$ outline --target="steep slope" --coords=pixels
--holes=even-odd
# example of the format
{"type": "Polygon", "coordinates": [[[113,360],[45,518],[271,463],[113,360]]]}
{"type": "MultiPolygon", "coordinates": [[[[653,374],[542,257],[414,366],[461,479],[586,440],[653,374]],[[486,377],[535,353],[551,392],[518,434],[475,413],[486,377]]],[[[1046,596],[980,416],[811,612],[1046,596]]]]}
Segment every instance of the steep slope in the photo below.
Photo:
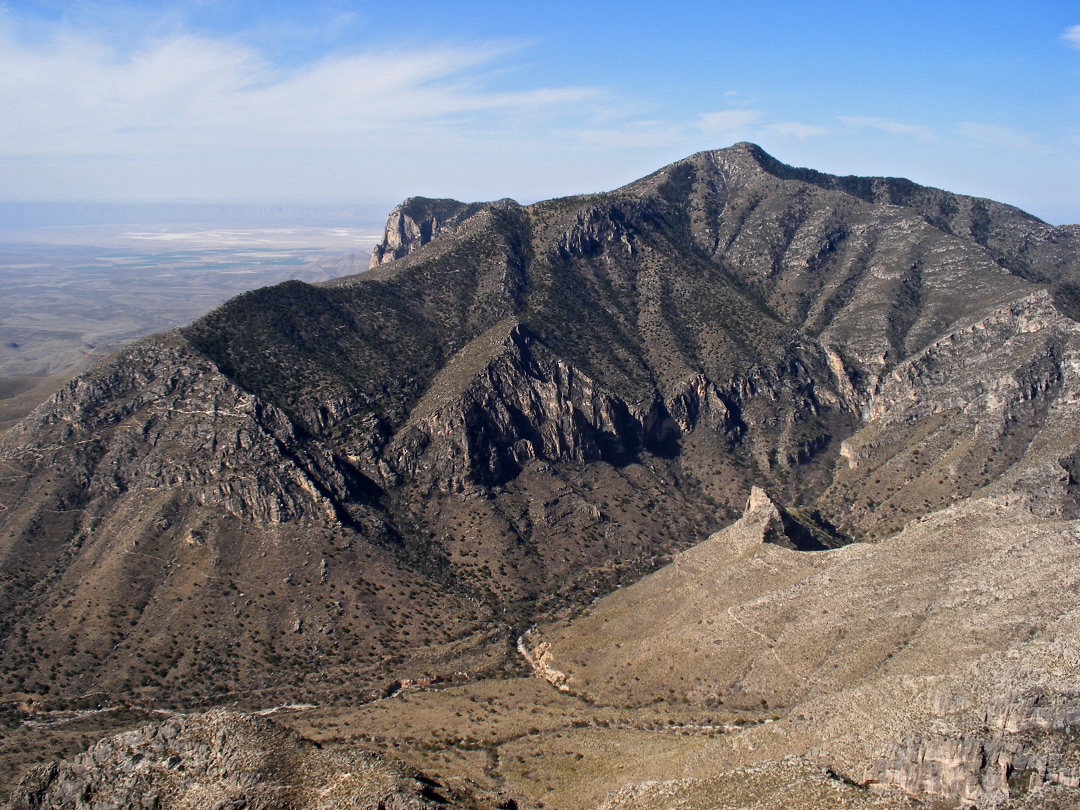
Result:
{"type": "Polygon", "coordinates": [[[516,638],[531,624],[572,613],[618,584],[632,581],[737,516],[755,483],[786,505],[776,537],[798,548],[883,538],[926,514],[974,494],[1051,519],[1076,514],[1076,323],[1065,314],[1078,269],[1075,228],[1054,229],[1011,208],[886,179],[836,178],[783,166],[750,144],[688,158],[614,192],[523,205],[412,199],[393,211],[373,270],[320,286],[291,282],[237,297],[187,329],[142,341],[77,378],[0,439],[0,669],[7,699],[45,704],[236,702],[250,706],[317,695],[331,701],[380,694],[393,679],[498,674],[517,667],[516,638]]]}
{"type": "Polygon", "coordinates": [[[0,586],[5,609],[0,624],[9,689],[44,695],[63,684],[59,697],[95,705],[110,691],[135,699],[208,700],[212,695],[261,703],[283,690],[320,691],[366,670],[370,689],[386,681],[385,658],[417,646],[411,641],[463,638],[461,619],[486,635],[490,616],[468,591],[443,575],[436,560],[410,549],[346,477],[324,445],[301,443],[289,418],[236,386],[174,336],[140,343],[101,366],[95,376],[73,380],[50,405],[7,435],[17,445],[31,431],[34,451],[7,456],[7,540],[0,550],[7,575],[0,586]],[[337,504],[353,492],[349,513],[338,513],[337,504]]]}
{"type": "Polygon", "coordinates": [[[912,518],[971,494],[993,495],[1003,503],[1023,502],[1040,514],[1076,517],[1076,398],[1080,330],[1076,322],[1061,315],[1046,291],[1040,290],[964,322],[892,370],[866,402],[862,427],[842,443],[840,467],[821,506],[851,533],[872,535],[899,530],[912,518]]]}

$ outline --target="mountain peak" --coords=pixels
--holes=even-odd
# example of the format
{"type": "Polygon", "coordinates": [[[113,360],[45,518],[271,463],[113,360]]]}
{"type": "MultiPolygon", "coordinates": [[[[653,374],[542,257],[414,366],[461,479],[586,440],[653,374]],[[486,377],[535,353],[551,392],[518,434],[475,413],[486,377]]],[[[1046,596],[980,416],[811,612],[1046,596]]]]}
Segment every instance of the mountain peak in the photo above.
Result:
{"type": "Polygon", "coordinates": [[[777,161],[759,145],[748,141],[740,141],[728,147],[714,151],[721,153],[748,158],[761,166],[766,161],[777,161]]]}
{"type": "Polygon", "coordinates": [[[805,515],[794,509],[787,509],[777,504],[762,487],[753,485],[741,521],[746,524],[760,527],[762,541],[797,551],[818,551],[841,546],[847,542],[845,538],[837,536],[832,527],[823,525],[819,515],[805,515]]]}

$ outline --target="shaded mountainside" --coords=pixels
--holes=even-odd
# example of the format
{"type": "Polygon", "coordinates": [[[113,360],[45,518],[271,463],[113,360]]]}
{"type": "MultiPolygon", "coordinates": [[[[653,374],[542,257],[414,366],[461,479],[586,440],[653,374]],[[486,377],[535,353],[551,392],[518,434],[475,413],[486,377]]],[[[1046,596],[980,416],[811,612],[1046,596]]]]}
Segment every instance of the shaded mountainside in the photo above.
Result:
{"type": "Polygon", "coordinates": [[[1045,521],[1079,516],[1080,437],[1074,430],[1080,392],[1080,327],[1072,318],[1080,272],[1080,230],[1051,227],[1011,207],[883,178],[840,178],[782,165],[753,145],[741,144],[688,158],[614,192],[521,205],[412,198],[394,210],[368,272],[319,285],[291,282],[238,296],[186,329],[140,341],[65,385],[54,398],[0,437],[0,686],[10,701],[56,708],[116,701],[189,706],[226,701],[251,708],[287,700],[348,700],[380,695],[392,680],[504,677],[520,670],[515,639],[533,623],[571,616],[598,595],[637,579],[739,515],[752,486],[764,487],[780,504],[770,539],[790,549],[833,549],[855,540],[881,540],[918,519],[971,497],[1045,521]]]}

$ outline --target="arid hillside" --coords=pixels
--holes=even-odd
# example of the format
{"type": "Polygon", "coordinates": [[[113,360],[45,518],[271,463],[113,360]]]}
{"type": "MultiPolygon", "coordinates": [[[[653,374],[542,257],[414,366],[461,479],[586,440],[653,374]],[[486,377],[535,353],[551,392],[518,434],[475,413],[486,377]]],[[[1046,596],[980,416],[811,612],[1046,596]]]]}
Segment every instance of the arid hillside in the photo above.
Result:
{"type": "Polygon", "coordinates": [[[984,806],[1049,806],[1076,786],[1076,655],[1065,629],[1075,611],[1080,394],[1080,228],[1050,226],[1012,207],[883,178],[835,177],[783,165],[749,143],[689,157],[614,192],[522,205],[411,198],[392,212],[369,271],[317,285],[293,281],[236,297],[187,328],[139,341],[68,382],[48,401],[0,435],[0,669],[8,774],[26,765],[29,728],[45,729],[32,751],[69,751],[86,739],[26,724],[84,718],[51,714],[115,707],[131,718],[222,705],[250,711],[303,703],[281,717],[304,737],[350,750],[361,743],[477,800],[557,807],[722,806],[738,783],[764,808],[784,783],[804,806],[907,806],[908,799],[876,787],[984,806]]]}

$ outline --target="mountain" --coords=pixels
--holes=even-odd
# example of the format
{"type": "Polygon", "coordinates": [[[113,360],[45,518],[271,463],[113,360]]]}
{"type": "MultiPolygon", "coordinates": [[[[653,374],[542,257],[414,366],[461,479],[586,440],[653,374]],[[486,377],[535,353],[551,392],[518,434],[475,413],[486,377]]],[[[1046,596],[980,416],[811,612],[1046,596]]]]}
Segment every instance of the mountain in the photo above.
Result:
{"type": "MultiPolygon", "coordinates": [[[[883,178],[835,177],[784,165],[749,143],[695,155],[613,192],[522,205],[410,198],[392,212],[368,272],[316,285],[294,281],[238,296],[185,329],[140,341],[87,371],[0,438],[0,672],[15,724],[30,710],[191,708],[221,703],[252,709],[294,701],[347,708],[416,683],[469,691],[471,684],[520,680],[519,636],[534,665],[550,655],[576,697],[637,712],[696,706],[754,725],[816,700],[807,728],[840,741],[846,729],[814,723],[836,697],[892,666],[905,621],[866,606],[882,591],[920,581],[920,610],[955,630],[979,612],[945,609],[953,587],[940,572],[972,555],[963,581],[978,589],[1009,548],[969,554],[979,521],[955,515],[1005,514],[994,543],[1025,535],[1071,536],[1078,509],[1080,227],[1055,228],[1009,206],[883,178]],[[751,555],[741,562],[711,551],[714,532],[742,515],[748,499],[770,515],[751,555]],[[696,556],[703,581],[730,583],[720,601],[685,604],[682,583],[669,606],[651,589],[696,556]],[[775,605],[777,627],[739,624],[739,603],[802,587],[805,609],[775,605]],[[590,620],[620,603],[622,612],[617,655],[590,620]],[[784,631],[800,666],[775,667],[784,631]],[[544,652],[526,642],[534,624],[555,641],[544,652]],[[582,611],[596,599],[675,559],[674,564],[582,611]],[[815,596],[810,582],[842,583],[815,596]],[[810,620],[830,608],[846,619],[810,620]],[[578,650],[572,637],[604,639],[578,650]]],[[[970,680],[961,663],[1028,652],[1018,632],[1057,633],[1055,619],[1011,596],[1014,613],[998,616],[949,669],[927,651],[909,677],[970,680]]],[[[900,765],[937,739],[924,712],[879,727],[913,734],[909,746],[873,760],[880,734],[832,758],[848,780],[922,784],[900,765]]],[[[1075,592],[1035,561],[1025,582],[1053,581],[1060,616],[1075,608],[1075,592]]],[[[432,742],[416,765],[441,779],[457,770],[432,742]]],[[[1067,677],[1052,682],[1053,701],[1080,691],[1067,677]]],[[[715,767],[754,768],[756,759],[723,755],[715,767]]],[[[894,682],[882,676],[866,694],[894,695],[894,682]]],[[[632,783],[637,764],[603,790],[632,783]]],[[[1067,711],[1052,729],[1076,728],[1067,711]]],[[[509,779],[494,765],[491,790],[509,779]]],[[[816,765],[791,766],[810,781],[816,765]]]]}

